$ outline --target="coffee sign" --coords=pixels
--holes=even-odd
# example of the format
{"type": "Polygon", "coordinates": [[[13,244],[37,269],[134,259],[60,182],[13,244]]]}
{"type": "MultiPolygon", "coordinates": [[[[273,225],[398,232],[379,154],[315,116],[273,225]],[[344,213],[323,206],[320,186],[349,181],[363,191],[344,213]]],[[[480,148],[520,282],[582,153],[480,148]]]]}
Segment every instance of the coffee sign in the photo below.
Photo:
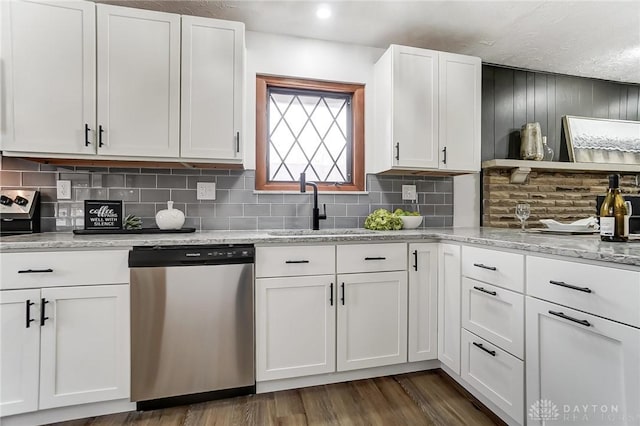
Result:
{"type": "Polygon", "coordinates": [[[86,230],[113,229],[122,229],[122,201],[104,200],[85,200],[84,205],[84,222],[86,230]]]}

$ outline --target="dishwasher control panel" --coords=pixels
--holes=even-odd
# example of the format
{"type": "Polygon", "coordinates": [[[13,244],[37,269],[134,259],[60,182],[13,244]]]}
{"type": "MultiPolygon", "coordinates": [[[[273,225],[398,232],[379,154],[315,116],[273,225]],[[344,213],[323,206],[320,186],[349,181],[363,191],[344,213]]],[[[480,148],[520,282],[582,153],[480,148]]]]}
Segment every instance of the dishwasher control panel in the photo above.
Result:
{"type": "Polygon", "coordinates": [[[180,246],[148,246],[134,247],[129,253],[129,267],[154,267],[177,266],[202,265],[235,264],[242,263],[253,263],[255,256],[255,250],[253,245],[231,245],[202,245],[180,246]]]}

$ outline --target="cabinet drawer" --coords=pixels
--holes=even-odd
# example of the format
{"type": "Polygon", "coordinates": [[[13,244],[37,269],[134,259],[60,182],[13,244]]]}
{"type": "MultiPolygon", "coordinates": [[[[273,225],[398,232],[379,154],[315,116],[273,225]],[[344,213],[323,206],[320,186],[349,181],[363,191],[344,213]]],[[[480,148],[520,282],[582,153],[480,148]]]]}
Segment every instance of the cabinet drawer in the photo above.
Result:
{"type": "Polygon", "coordinates": [[[524,403],[524,363],[520,360],[483,339],[478,337],[466,330],[462,330],[462,378],[470,384],[510,416],[523,425],[524,403]]]}
{"type": "Polygon", "coordinates": [[[300,276],[311,275],[322,275],[335,274],[335,246],[289,246],[287,247],[260,247],[256,248],[256,277],[300,276]]]}
{"type": "Polygon", "coordinates": [[[403,243],[393,243],[389,244],[369,244],[341,245],[337,246],[337,269],[338,273],[349,273],[372,272],[403,270],[407,270],[407,245],[403,243]]]}
{"type": "Polygon", "coordinates": [[[8,289],[67,286],[107,284],[124,284],[129,283],[128,250],[114,250],[112,251],[71,251],[49,252],[7,253],[0,254],[0,289],[8,289]]]}
{"type": "Polygon", "coordinates": [[[467,278],[463,278],[462,285],[462,324],[464,328],[490,341],[497,346],[521,359],[524,355],[524,295],[467,278]]]}
{"type": "Polygon", "coordinates": [[[631,271],[602,266],[592,265],[560,260],[527,256],[527,294],[536,297],[634,326],[640,326],[640,272],[631,271]]]}
{"type": "Polygon", "coordinates": [[[524,256],[519,254],[510,253],[487,249],[473,247],[463,246],[462,251],[462,272],[464,276],[519,292],[524,292],[524,256]]]}

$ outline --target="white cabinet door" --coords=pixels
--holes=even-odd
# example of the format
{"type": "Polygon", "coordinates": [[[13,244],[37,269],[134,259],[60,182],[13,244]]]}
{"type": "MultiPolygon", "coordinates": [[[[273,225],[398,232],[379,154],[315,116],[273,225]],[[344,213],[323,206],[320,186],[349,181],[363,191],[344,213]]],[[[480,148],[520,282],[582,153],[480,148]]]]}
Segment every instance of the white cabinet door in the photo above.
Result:
{"type": "Polygon", "coordinates": [[[551,420],[547,424],[586,425],[638,425],[640,421],[640,330],[558,305],[526,297],[526,330],[527,334],[526,357],[527,408],[529,425],[545,424],[540,420],[551,420]]]}
{"type": "Polygon", "coordinates": [[[158,157],[179,157],[180,95],[180,15],[99,4],[97,6],[98,120],[98,154],[109,155],[158,157]]]}
{"type": "Polygon", "coordinates": [[[2,1],[2,44],[4,69],[2,73],[6,90],[2,100],[6,126],[2,126],[2,150],[47,153],[94,154],[93,132],[95,128],[95,3],[83,1],[36,2],[32,1],[2,1]],[[90,129],[85,136],[85,125],[90,129]]]}
{"type": "Polygon", "coordinates": [[[0,291],[0,416],[6,416],[38,410],[39,359],[40,355],[40,325],[39,321],[40,289],[22,290],[0,291]]]}
{"type": "Polygon", "coordinates": [[[44,310],[46,320],[41,328],[40,393],[40,409],[50,408],[129,397],[130,358],[129,325],[129,285],[124,285],[95,286],[55,288],[42,288],[42,299],[46,302],[44,310]]]}
{"type": "Polygon", "coordinates": [[[182,16],[182,53],[181,128],[181,156],[185,157],[237,162],[242,162],[242,109],[244,70],[244,23],[187,16],[182,16]]]}
{"type": "Polygon", "coordinates": [[[461,259],[460,246],[441,243],[439,255],[438,292],[438,359],[457,374],[460,374],[461,303],[461,259]]]}
{"type": "Polygon", "coordinates": [[[407,362],[407,271],[338,275],[338,284],[337,301],[338,305],[337,320],[337,370],[342,371],[401,363],[407,362]]]}
{"type": "Polygon", "coordinates": [[[393,46],[392,71],[393,77],[392,100],[393,116],[392,138],[394,160],[393,166],[400,168],[438,168],[438,52],[422,49],[400,46],[393,46]]]}
{"type": "Polygon", "coordinates": [[[423,243],[409,245],[410,262],[409,267],[409,285],[408,299],[409,303],[408,340],[408,362],[437,359],[437,310],[438,244],[423,243]]]}
{"type": "Polygon", "coordinates": [[[480,171],[481,147],[481,64],[480,58],[441,52],[439,52],[439,142],[441,153],[439,165],[441,169],[476,172],[480,171]]]}
{"type": "Polygon", "coordinates": [[[323,276],[292,277],[280,278],[261,278],[256,280],[256,334],[257,380],[261,381],[335,372],[335,310],[336,300],[334,275],[323,276]]]}

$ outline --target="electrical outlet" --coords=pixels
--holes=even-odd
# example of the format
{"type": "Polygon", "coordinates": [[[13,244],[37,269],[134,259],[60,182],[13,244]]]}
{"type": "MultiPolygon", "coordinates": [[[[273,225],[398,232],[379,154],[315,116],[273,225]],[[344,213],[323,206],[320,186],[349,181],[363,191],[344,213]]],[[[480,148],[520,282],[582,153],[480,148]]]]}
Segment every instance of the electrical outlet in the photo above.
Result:
{"type": "Polygon", "coordinates": [[[212,182],[197,182],[197,200],[216,200],[216,184],[212,182]]]}
{"type": "Polygon", "coordinates": [[[416,185],[402,185],[402,200],[413,201],[417,201],[417,194],[416,185]]]}
{"type": "Polygon", "coordinates": [[[71,181],[67,180],[58,180],[57,183],[57,199],[60,200],[70,200],[71,198],[71,181]]]}

